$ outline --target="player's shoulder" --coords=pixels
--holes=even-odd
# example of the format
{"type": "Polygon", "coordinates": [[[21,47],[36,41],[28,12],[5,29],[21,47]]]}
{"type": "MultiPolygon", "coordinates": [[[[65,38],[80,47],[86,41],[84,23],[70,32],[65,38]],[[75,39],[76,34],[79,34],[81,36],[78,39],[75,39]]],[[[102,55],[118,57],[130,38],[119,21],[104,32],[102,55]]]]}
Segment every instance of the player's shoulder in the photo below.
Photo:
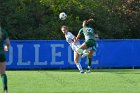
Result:
{"type": "Polygon", "coordinates": [[[68,31],[67,34],[72,34],[72,33],[68,31]]]}
{"type": "Polygon", "coordinates": [[[74,35],[70,32],[67,32],[67,35],[74,35]]]}
{"type": "Polygon", "coordinates": [[[81,31],[85,28],[80,28],[79,32],[80,31],[81,31]]]}
{"type": "Polygon", "coordinates": [[[70,37],[71,36],[71,32],[66,32],[68,33],[64,36],[66,37],[70,37]]]}

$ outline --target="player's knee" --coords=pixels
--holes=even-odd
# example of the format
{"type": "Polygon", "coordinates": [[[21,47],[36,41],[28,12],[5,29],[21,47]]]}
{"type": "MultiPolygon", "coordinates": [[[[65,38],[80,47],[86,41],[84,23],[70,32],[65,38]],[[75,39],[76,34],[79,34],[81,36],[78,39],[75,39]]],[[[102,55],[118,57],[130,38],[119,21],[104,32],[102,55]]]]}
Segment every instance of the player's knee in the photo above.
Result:
{"type": "Polygon", "coordinates": [[[74,61],[75,64],[79,63],[78,62],[78,58],[75,58],[74,61]]]}
{"type": "Polygon", "coordinates": [[[76,64],[79,62],[75,61],[73,62],[76,64]]]}
{"type": "Polygon", "coordinates": [[[93,53],[95,52],[92,50],[91,50],[88,55],[88,58],[91,58],[93,53]]]}
{"type": "Polygon", "coordinates": [[[78,54],[82,54],[83,53],[83,49],[80,48],[77,50],[78,54]]]}

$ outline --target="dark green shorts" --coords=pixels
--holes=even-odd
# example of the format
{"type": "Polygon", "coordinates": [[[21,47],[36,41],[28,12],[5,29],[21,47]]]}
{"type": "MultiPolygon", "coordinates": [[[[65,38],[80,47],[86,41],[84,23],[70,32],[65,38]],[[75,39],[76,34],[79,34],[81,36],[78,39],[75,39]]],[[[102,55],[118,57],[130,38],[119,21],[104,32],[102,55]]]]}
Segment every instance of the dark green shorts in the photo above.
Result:
{"type": "Polygon", "coordinates": [[[96,48],[96,44],[95,40],[91,39],[90,39],[86,41],[85,42],[85,43],[88,48],[91,47],[95,46],[96,48]]]}
{"type": "Polygon", "coordinates": [[[3,54],[0,54],[0,62],[5,62],[6,61],[6,57],[5,54],[1,53],[3,54]]]}

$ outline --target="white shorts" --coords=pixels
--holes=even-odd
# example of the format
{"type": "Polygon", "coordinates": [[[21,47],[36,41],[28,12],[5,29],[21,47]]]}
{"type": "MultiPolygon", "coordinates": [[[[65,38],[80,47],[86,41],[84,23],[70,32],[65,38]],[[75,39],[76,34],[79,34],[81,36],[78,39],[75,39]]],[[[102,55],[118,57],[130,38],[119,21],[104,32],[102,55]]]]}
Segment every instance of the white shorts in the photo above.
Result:
{"type": "Polygon", "coordinates": [[[77,51],[80,46],[80,43],[73,43],[70,45],[73,51],[77,51]]]}

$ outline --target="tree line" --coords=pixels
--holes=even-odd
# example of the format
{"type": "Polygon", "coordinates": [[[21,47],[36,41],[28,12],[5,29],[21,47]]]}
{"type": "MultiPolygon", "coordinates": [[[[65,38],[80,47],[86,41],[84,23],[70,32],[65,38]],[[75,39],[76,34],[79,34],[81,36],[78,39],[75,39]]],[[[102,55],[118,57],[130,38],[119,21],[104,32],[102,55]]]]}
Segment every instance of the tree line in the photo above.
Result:
{"type": "Polygon", "coordinates": [[[63,25],[67,25],[72,33],[76,35],[81,27],[82,23],[82,21],[89,18],[93,18],[94,20],[94,28],[96,33],[98,33],[101,39],[139,39],[140,37],[140,1],[138,0],[0,0],[0,21],[1,27],[3,27],[7,31],[10,36],[11,39],[26,40],[34,39],[39,40],[43,39],[50,40],[59,40],[64,39],[64,37],[60,30],[61,26],[63,25]],[[60,12],[64,12],[68,15],[67,19],[63,21],[58,18],[60,12]]]}

